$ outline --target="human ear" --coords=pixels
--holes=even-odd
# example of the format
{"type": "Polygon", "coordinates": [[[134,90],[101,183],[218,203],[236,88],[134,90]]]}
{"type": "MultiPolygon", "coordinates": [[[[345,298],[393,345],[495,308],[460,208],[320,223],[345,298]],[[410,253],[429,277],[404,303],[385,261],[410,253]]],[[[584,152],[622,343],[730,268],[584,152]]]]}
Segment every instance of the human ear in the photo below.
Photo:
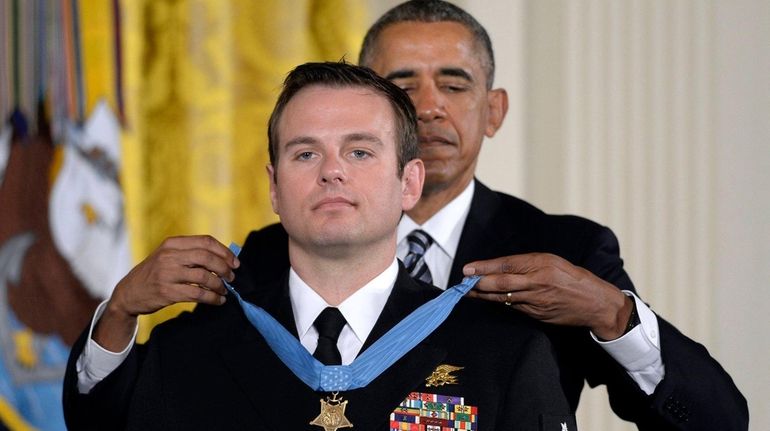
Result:
{"type": "Polygon", "coordinates": [[[497,131],[501,126],[508,109],[508,97],[505,89],[500,88],[487,91],[488,114],[487,125],[485,131],[485,135],[490,138],[494,136],[497,131]]]}
{"type": "Polygon", "coordinates": [[[425,176],[425,169],[423,161],[420,159],[413,159],[406,163],[403,169],[402,180],[402,211],[410,211],[417,203],[421,195],[425,176]]]}
{"type": "Polygon", "coordinates": [[[271,203],[272,208],[275,214],[280,214],[279,211],[278,204],[276,196],[277,190],[275,170],[271,164],[266,164],[266,172],[268,176],[270,197],[271,203]]]}

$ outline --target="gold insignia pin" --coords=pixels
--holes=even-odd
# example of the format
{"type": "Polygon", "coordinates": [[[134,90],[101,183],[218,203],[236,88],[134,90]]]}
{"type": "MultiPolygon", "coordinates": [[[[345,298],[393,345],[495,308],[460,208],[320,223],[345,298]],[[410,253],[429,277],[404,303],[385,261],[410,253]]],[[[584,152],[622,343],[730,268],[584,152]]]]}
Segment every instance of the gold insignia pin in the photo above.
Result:
{"type": "Polygon", "coordinates": [[[348,402],[347,400],[343,401],[341,397],[337,399],[337,392],[333,393],[331,398],[327,397],[326,400],[322,399],[320,400],[321,406],[321,412],[310,424],[324,428],[325,431],[336,431],[340,428],[352,428],[353,424],[345,417],[345,410],[348,402]]]}
{"type": "Polygon", "coordinates": [[[437,386],[441,386],[451,384],[458,384],[457,380],[457,376],[449,374],[461,370],[465,367],[459,367],[446,364],[442,364],[438,366],[426,380],[426,387],[437,386]]]}

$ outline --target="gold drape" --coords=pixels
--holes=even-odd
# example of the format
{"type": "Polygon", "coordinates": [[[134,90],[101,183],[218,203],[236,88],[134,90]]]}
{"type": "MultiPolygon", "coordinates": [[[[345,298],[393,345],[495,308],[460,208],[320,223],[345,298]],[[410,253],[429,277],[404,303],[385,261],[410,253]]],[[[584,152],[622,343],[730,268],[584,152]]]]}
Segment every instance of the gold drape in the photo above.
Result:
{"type": "Polygon", "coordinates": [[[78,9],[79,13],[78,17],[81,43],[82,76],[84,88],[84,114],[89,117],[98,102],[102,99],[106,101],[113,112],[118,112],[118,107],[116,90],[118,85],[116,74],[116,44],[114,23],[115,11],[110,1],[102,0],[80,0],[78,9]]]}
{"type": "MultiPolygon", "coordinates": [[[[266,122],[285,74],[296,65],[308,61],[348,59],[354,62],[363,34],[365,16],[361,0],[142,0],[122,0],[126,117],[122,174],[133,253],[137,261],[152,251],[166,236],[188,234],[211,234],[226,244],[232,241],[241,242],[249,231],[276,220],[270,208],[265,169],[268,159],[266,147],[266,122]]],[[[179,312],[179,307],[146,318],[141,325],[140,341],[146,339],[150,326],[179,312]]]]}

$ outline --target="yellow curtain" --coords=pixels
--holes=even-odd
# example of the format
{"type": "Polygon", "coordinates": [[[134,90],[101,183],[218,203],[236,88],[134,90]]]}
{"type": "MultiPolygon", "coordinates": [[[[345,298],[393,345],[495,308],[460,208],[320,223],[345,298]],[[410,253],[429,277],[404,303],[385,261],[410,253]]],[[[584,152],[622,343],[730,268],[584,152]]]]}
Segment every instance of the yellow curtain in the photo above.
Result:
{"type": "Polygon", "coordinates": [[[86,116],[90,115],[97,103],[101,100],[106,100],[113,113],[118,113],[117,93],[116,62],[115,44],[116,44],[114,23],[115,13],[112,2],[105,0],[80,0],[77,10],[79,14],[78,18],[82,50],[81,55],[84,92],[84,112],[86,116]]]}
{"type": "MultiPolygon", "coordinates": [[[[355,61],[365,25],[365,13],[361,0],[122,0],[126,123],[123,139],[123,166],[121,179],[126,195],[126,209],[134,257],[138,261],[152,251],[167,236],[189,234],[211,234],[227,245],[230,241],[242,242],[248,232],[276,220],[270,208],[265,169],[267,157],[266,123],[285,74],[296,65],[308,61],[349,59],[355,61]]],[[[139,339],[145,341],[152,326],[192,305],[163,310],[142,320],[139,339]]]]}

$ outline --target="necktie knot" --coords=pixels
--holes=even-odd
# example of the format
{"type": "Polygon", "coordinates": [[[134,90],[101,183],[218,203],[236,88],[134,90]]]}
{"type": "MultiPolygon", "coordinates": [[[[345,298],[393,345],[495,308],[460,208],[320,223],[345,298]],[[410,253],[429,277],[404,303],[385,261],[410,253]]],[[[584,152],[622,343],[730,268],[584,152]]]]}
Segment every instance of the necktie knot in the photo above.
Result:
{"type": "Polygon", "coordinates": [[[313,355],[318,360],[326,365],[341,365],[341,356],[337,346],[337,342],[340,334],[347,321],[337,307],[326,307],[319,315],[316,319],[313,324],[319,335],[317,347],[313,355]]]}
{"type": "Polygon", "coordinates": [[[404,264],[405,268],[412,278],[428,283],[432,283],[432,276],[428,267],[424,260],[424,256],[429,247],[433,244],[433,240],[429,234],[422,230],[414,230],[406,237],[408,244],[409,250],[404,259],[404,264]]]}

